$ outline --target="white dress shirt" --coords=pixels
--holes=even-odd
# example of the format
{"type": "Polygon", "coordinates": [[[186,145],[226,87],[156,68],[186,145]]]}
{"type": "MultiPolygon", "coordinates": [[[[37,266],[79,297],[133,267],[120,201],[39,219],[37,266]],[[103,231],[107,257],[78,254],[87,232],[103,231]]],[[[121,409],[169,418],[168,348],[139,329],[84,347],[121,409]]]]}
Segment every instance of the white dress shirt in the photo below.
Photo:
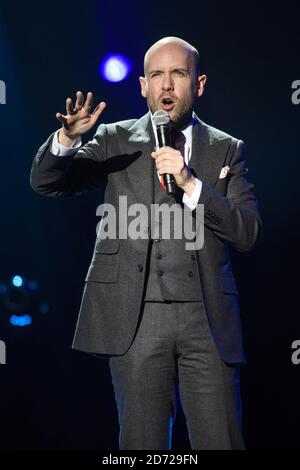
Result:
{"type": "MultiPolygon", "coordinates": [[[[72,147],[67,147],[63,145],[58,141],[58,136],[60,129],[55,132],[50,150],[53,155],[61,157],[69,156],[75,153],[79,150],[82,145],[82,142],[80,138],[75,140],[72,147]]],[[[182,202],[191,210],[195,209],[197,205],[200,195],[202,187],[202,182],[197,178],[195,178],[196,186],[191,196],[189,196],[184,192],[182,202]]],[[[190,160],[192,148],[192,130],[194,122],[194,116],[191,121],[187,127],[181,130],[185,137],[184,159],[187,166],[190,160]]],[[[158,149],[158,140],[156,127],[153,121],[151,113],[151,120],[155,137],[156,145],[156,149],[158,149]]],[[[157,172],[159,180],[160,180],[159,172],[157,172]]]]}

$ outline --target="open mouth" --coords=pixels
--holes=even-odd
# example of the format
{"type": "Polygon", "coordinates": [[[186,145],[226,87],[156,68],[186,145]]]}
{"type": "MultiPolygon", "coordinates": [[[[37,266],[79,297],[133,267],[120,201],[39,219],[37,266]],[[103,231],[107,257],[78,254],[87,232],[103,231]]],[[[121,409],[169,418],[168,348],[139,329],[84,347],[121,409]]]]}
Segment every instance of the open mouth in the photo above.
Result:
{"type": "Polygon", "coordinates": [[[175,105],[175,103],[173,99],[166,97],[161,100],[162,108],[163,109],[167,111],[168,111],[172,110],[175,105]]]}

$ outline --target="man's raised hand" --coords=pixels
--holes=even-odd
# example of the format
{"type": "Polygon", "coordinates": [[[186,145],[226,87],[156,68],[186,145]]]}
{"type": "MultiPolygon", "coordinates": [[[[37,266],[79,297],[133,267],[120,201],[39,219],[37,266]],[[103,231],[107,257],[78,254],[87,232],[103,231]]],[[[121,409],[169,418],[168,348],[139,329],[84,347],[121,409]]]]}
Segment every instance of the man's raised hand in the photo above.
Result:
{"type": "Polygon", "coordinates": [[[82,91],[78,91],[76,94],[76,99],[75,108],[71,98],[67,98],[66,103],[66,115],[59,113],[56,114],[56,118],[63,124],[63,126],[59,134],[59,142],[66,146],[72,146],[75,140],[79,138],[83,134],[87,133],[95,124],[102,113],[106,106],[106,102],[100,102],[91,114],[91,110],[93,103],[93,93],[89,92],[87,96],[85,103],[82,91]]]}

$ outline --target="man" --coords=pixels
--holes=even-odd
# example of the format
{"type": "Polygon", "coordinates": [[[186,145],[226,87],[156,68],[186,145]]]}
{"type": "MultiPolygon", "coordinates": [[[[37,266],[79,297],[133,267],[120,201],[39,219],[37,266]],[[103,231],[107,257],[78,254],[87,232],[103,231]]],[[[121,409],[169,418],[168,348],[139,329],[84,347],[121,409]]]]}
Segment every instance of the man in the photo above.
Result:
{"type": "Polygon", "coordinates": [[[187,424],[192,449],[244,449],[239,420],[238,366],[244,362],[237,293],[229,255],[229,244],[239,251],[251,250],[256,242],[261,225],[251,184],[247,180],[245,162],[242,154],[243,142],[200,121],[193,111],[194,102],[204,91],[206,76],[200,74],[199,55],[195,48],[179,38],[169,37],[156,42],[145,55],[144,68],[145,77],[140,77],[141,93],[147,100],[149,112],[140,119],[99,126],[93,140],[82,146],[80,137],[95,124],[106,105],[102,101],[91,114],[93,95],[89,92],[85,103],[82,92],[77,92],[75,107],[69,97],[66,102],[67,115],[56,114],[63,125],[40,149],[34,160],[31,175],[31,186],[39,193],[51,196],[74,193],[101,185],[105,187],[104,202],[115,208],[117,225],[123,214],[119,196],[126,196],[127,206],[139,203],[150,209],[151,203],[172,205],[175,199],[182,212],[188,209],[196,221],[198,205],[204,204],[204,244],[201,249],[187,250],[185,238],[148,237],[153,219],[140,238],[119,237],[118,225],[116,237],[97,239],[91,264],[87,276],[73,347],[80,350],[108,357],[118,410],[120,429],[119,441],[120,449],[171,449],[171,432],[176,413],[176,386],[179,392],[187,424]],[[156,131],[152,114],[161,108],[169,114],[174,141],[173,148],[166,146],[158,149],[156,131]],[[174,175],[176,183],[175,198],[164,190],[161,177],[165,172],[174,175]]]}

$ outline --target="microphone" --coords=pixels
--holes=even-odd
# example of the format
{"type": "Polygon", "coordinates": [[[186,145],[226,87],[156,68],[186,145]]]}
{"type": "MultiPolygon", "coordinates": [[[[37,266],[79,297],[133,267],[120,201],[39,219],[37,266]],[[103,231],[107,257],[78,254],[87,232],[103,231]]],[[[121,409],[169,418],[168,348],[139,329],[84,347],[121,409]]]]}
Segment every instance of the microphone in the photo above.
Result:
{"type": "MultiPolygon", "coordinates": [[[[165,110],[157,110],[153,115],[153,120],[157,130],[158,142],[160,148],[164,146],[172,146],[171,143],[170,127],[169,126],[170,118],[168,114],[165,110]]],[[[162,175],[164,182],[166,188],[167,194],[171,195],[175,195],[176,191],[176,185],[174,175],[166,173],[162,175]]]]}

